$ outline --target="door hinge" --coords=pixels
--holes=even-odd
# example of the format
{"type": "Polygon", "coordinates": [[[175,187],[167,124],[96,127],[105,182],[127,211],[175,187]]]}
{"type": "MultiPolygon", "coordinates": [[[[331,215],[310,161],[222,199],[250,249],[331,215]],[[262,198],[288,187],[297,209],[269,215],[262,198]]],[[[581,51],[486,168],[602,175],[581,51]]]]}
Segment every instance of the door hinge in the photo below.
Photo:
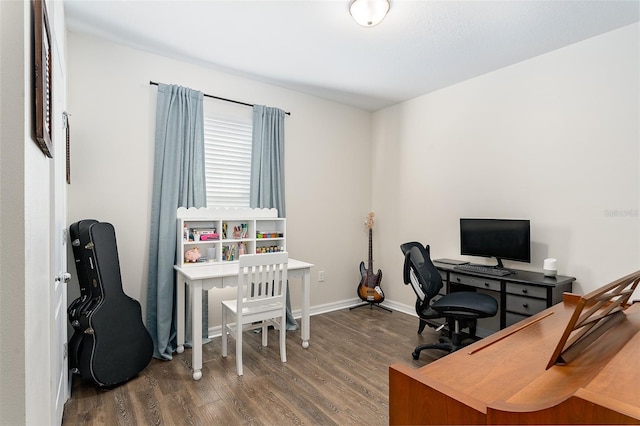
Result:
{"type": "Polygon", "coordinates": [[[59,274],[55,277],[55,281],[57,282],[61,282],[68,283],[71,279],[71,274],[67,272],[64,272],[59,274]]]}

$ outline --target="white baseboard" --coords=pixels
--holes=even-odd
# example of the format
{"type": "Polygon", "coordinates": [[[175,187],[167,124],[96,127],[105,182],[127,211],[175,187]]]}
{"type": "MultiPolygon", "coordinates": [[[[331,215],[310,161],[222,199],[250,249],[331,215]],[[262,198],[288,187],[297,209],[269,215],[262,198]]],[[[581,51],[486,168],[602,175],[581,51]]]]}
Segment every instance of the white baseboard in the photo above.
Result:
{"type": "MultiPolygon", "coordinates": [[[[358,298],[353,298],[327,304],[319,305],[310,307],[310,316],[318,315],[343,309],[358,305],[363,302],[358,298]]],[[[385,299],[382,306],[403,313],[413,316],[417,318],[414,306],[411,306],[385,299]]],[[[214,327],[210,327],[208,331],[210,338],[221,336],[221,326],[214,327]]],[[[294,318],[299,319],[301,318],[301,310],[297,309],[292,312],[294,318]]]]}
{"type": "Polygon", "coordinates": [[[413,316],[417,318],[417,314],[415,310],[415,306],[411,305],[407,305],[397,302],[390,300],[386,300],[385,298],[384,306],[393,310],[407,314],[413,316]]]}

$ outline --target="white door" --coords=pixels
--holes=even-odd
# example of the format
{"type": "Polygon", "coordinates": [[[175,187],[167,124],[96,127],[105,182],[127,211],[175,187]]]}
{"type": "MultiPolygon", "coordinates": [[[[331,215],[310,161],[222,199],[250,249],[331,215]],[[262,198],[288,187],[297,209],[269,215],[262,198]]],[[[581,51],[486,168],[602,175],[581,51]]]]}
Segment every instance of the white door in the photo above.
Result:
{"type": "Polygon", "coordinates": [[[50,260],[53,284],[53,290],[50,294],[50,307],[52,327],[50,335],[51,365],[50,369],[51,377],[50,387],[52,424],[60,425],[62,421],[64,406],[70,395],[70,388],[68,368],[67,332],[68,328],[67,309],[67,283],[70,277],[67,270],[67,245],[68,241],[67,230],[67,142],[68,124],[65,111],[66,107],[66,70],[64,36],[65,31],[64,11],[62,2],[47,1],[47,7],[52,33],[53,55],[51,59],[53,71],[52,76],[53,95],[52,122],[53,162],[50,193],[52,210],[50,227],[51,233],[50,239],[52,246],[50,251],[52,255],[50,260]]]}
{"type": "Polygon", "coordinates": [[[52,296],[53,329],[51,334],[52,362],[51,373],[52,371],[51,394],[54,398],[53,417],[57,425],[61,424],[64,406],[69,397],[67,335],[67,283],[70,277],[67,271],[67,244],[68,240],[66,222],[66,131],[67,125],[66,116],[61,113],[56,115],[60,120],[54,120],[54,125],[59,128],[54,131],[54,162],[52,182],[53,206],[52,224],[53,236],[52,240],[53,246],[51,252],[53,256],[52,263],[55,273],[52,296]]]}

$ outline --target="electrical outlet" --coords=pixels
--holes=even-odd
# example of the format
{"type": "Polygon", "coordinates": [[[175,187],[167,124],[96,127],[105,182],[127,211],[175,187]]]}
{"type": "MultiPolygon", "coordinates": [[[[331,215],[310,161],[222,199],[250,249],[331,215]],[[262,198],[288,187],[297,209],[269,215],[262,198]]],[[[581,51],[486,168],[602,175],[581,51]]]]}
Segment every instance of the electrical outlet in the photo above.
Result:
{"type": "Polygon", "coordinates": [[[319,271],[318,274],[318,282],[324,282],[325,280],[325,271],[319,271]]]}

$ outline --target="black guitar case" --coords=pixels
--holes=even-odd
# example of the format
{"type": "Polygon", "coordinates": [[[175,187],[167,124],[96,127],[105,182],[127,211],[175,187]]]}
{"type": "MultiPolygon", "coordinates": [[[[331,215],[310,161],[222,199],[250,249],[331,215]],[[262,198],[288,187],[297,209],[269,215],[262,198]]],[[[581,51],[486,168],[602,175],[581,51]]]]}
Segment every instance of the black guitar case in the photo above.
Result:
{"type": "Polygon", "coordinates": [[[153,342],[142,321],[141,308],[139,302],[131,298],[123,292],[115,232],[112,224],[89,220],[83,220],[70,225],[70,233],[80,286],[81,296],[70,304],[68,311],[69,318],[74,328],[74,334],[70,341],[70,365],[73,371],[79,373],[83,379],[93,382],[101,387],[112,387],[130,380],[147,366],[153,354],[153,342]]]}
{"type": "Polygon", "coordinates": [[[71,371],[77,374],[80,372],[79,367],[79,353],[84,335],[80,322],[81,316],[91,310],[89,305],[98,303],[102,295],[98,286],[91,288],[88,272],[91,269],[89,260],[91,251],[84,249],[84,247],[89,241],[85,241],[82,245],[80,238],[81,232],[87,233],[90,225],[99,221],[91,219],[77,221],[70,226],[69,231],[80,291],[80,296],[71,303],[67,309],[68,317],[70,323],[74,329],[74,333],[69,341],[69,366],[71,371]]]}

